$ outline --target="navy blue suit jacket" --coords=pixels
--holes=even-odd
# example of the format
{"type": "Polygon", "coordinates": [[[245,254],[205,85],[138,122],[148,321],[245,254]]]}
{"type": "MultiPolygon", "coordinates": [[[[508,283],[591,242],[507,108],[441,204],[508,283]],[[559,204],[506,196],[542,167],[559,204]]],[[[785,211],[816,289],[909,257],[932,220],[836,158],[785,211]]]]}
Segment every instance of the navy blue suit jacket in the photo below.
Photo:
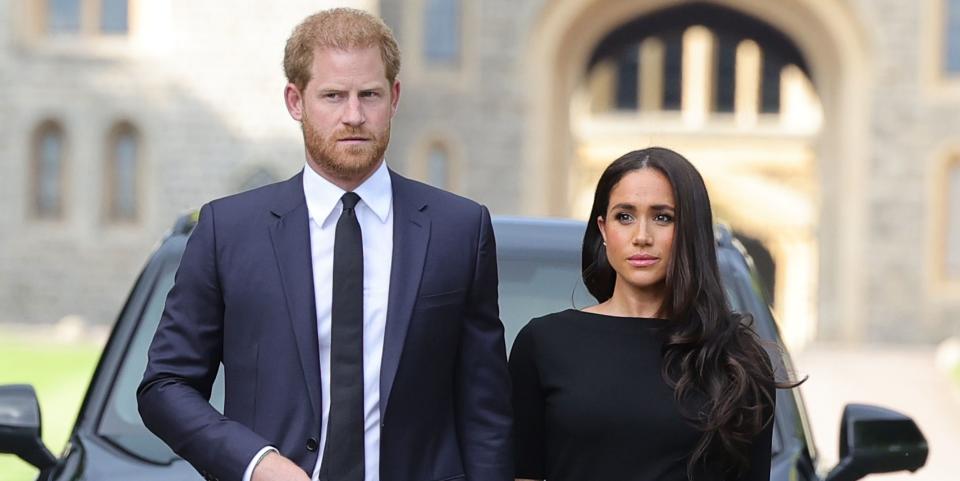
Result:
{"type": "MultiPolygon", "coordinates": [[[[318,457],[317,446],[321,430],[320,372],[308,216],[300,174],[286,181],[214,201],[201,208],[198,224],[190,237],[149,353],[149,361],[138,394],[139,410],[146,426],[209,479],[239,480],[254,454],[271,444],[311,475],[318,457]],[[225,376],[225,411],[221,415],[208,402],[213,381],[222,362],[225,376]]],[[[380,472],[382,481],[428,481],[435,480],[504,481],[512,478],[510,386],[502,326],[498,314],[495,242],[487,209],[471,201],[392,173],[394,220],[394,245],[381,373],[381,447],[380,472]]]]}

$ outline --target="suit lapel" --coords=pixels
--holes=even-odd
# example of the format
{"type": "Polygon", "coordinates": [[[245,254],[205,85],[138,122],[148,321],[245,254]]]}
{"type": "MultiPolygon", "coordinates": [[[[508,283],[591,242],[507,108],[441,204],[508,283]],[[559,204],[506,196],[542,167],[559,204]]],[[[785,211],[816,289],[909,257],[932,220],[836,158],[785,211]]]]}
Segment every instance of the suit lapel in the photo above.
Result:
{"type": "Polygon", "coordinates": [[[420,284],[430,233],[430,219],[423,211],[426,207],[425,203],[416,198],[410,190],[411,181],[391,172],[394,213],[394,234],[389,294],[380,381],[380,409],[382,418],[386,410],[393,384],[396,375],[420,284]]]}
{"type": "Polygon", "coordinates": [[[270,234],[282,281],[282,287],[299,355],[302,370],[304,374],[314,415],[318,416],[321,411],[319,355],[315,298],[309,228],[309,216],[304,196],[302,172],[283,184],[274,206],[271,211],[278,219],[270,228],[270,234]]]}

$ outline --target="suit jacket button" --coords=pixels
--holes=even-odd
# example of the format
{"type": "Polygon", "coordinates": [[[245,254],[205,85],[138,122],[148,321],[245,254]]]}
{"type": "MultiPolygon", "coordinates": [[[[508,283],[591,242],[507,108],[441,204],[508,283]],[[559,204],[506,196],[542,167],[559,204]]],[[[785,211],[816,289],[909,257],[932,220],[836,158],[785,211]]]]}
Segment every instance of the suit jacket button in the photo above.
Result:
{"type": "Polygon", "coordinates": [[[306,449],[311,452],[313,452],[317,451],[318,447],[318,442],[315,438],[311,438],[306,441],[306,449]]]}

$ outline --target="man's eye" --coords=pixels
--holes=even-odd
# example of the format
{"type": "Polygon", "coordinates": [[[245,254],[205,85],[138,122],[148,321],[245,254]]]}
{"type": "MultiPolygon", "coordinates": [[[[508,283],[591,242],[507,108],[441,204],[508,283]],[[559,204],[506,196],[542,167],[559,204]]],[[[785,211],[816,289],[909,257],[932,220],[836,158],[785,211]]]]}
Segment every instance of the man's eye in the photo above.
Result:
{"type": "Polygon", "coordinates": [[[364,92],[361,92],[360,95],[361,98],[375,98],[379,97],[379,93],[374,91],[368,91],[364,92]]]}

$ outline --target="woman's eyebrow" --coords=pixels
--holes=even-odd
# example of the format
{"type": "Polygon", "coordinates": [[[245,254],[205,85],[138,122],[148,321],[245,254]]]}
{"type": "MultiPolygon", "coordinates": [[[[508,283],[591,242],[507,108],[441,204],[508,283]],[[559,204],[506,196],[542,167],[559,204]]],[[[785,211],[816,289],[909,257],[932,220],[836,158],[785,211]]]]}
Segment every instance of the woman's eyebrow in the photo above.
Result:
{"type": "Polygon", "coordinates": [[[653,209],[658,210],[675,210],[674,206],[667,204],[657,204],[650,207],[653,209]]]}

